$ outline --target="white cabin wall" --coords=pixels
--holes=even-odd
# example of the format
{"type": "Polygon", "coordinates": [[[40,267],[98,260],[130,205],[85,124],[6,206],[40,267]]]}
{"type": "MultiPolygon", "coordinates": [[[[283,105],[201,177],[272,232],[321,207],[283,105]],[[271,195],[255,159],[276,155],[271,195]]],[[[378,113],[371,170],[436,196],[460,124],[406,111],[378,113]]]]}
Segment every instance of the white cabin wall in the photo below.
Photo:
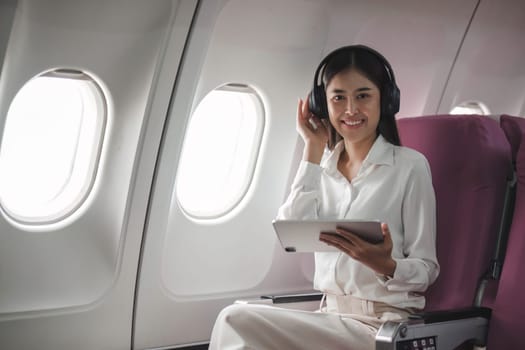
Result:
{"type": "Polygon", "coordinates": [[[361,43],[373,47],[385,56],[390,63],[395,73],[396,80],[401,92],[400,112],[396,114],[398,118],[435,113],[450,70],[463,36],[476,6],[477,0],[459,1],[452,0],[438,1],[401,0],[393,2],[381,0],[363,1],[346,1],[333,1],[330,12],[330,31],[326,45],[325,53],[344,45],[361,43]]]}
{"type": "Polygon", "coordinates": [[[439,113],[447,113],[455,106],[464,101],[473,100],[480,101],[486,104],[492,114],[508,114],[525,117],[525,45],[523,45],[525,29],[525,2],[521,0],[482,0],[476,13],[457,59],[441,103],[439,107],[439,113]]]}
{"type": "Polygon", "coordinates": [[[286,180],[297,137],[294,124],[297,98],[304,96],[309,88],[311,78],[309,72],[319,59],[325,39],[326,26],[315,21],[323,11],[323,4],[298,0],[284,2],[280,0],[258,1],[202,1],[185,58],[185,63],[178,81],[159,164],[146,238],[138,293],[135,344],[136,348],[149,348],[202,342],[206,342],[216,316],[221,308],[239,298],[258,296],[262,293],[311,289],[311,267],[304,273],[302,256],[286,256],[277,245],[271,224],[286,187],[286,180]],[[201,224],[187,217],[179,208],[174,187],[182,137],[191,111],[211,89],[228,82],[250,84],[260,93],[266,108],[265,132],[255,176],[255,181],[242,205],[224,218],[201,224]]]}
{"type": "Polygon", "coordinates": [[[4,0],[0,2],[0,78],[5,54],[15,14],[18,1],[16,0],[4,0]]]}
{"type": "Polygon", "coordinates": [[[1,274],[1,284],[11,286],[8,292],[4,291],[0,297],[0,312],[15,312],[74,306],[95,301],[107,290],[114,279],[124,217],[136,148],[149,91],[149,85],[138,82],[151,81],[163,31],[156,23],[169,21],[170,3],[165,1],[162,7],[150,8],[148,12],[130,12],[120,18],[108,15],[101,17],[98,11],[104,9],[109,13],[120,11],[125,2],[103,6],[100,2],[82,6],[65,1],[60,3],[61,13],[45,1],[20,1],[4,71],[0,109],[4,118],[12,97],[32,77],[55,67],[76,68],[91,72],[102,83],[109,102],[108,125],[104,139],[104,150],[122,148],[122,153],[104,152],[97,182],[87,210],[86,206],[74,225],[51,227],[43,232],[28,232],[11,225],[2,218],[2,237],[4,243],[0,248],[0,267],[8,270],[1,274]],[[68,292],[55,290],[63,279],[74,281],[68,292]],[[62,261],[68,261],[72,255],[76,257],[75,265],[64,266],[62,261]],[[56,250],[52,257],[43,252],[56,250]],[[37,305],[33,294],[39,294],[37,305]],[[39,271],[39,266],[45,266],[47,270],[39,271]],[[24,291],[17,289],[18,283],[24,291]],[[10,260],[3,262],[11,254],[10,260]],[[27,255],[33,259],[28,262],[27,255]]]}
{"type": "Polygon", "coordinates": [[[164,78],[158,76],[157,67],[164,55],[167,36],[171,38],[173,64],[178,67],[197,1],[160,0],[153,2],[139,0],[85,1],[53,0],[21,0],[18,4],[0,81],[0,124],[4,124],[9,105],[18,90],[31,78],[47,70],[57,68],[73,68],[89,72],[100,82],[108,99],[108,119],[100,163],[93,190],[85,204],[64,224],[53,225],[35,232],[25,230],[0,217],[0,347],[14,349],[131,349],[134,294],[141,242],[154,167],[175,74],[171,75],[166,94],[155,92],[155,84],[164,78]]]}

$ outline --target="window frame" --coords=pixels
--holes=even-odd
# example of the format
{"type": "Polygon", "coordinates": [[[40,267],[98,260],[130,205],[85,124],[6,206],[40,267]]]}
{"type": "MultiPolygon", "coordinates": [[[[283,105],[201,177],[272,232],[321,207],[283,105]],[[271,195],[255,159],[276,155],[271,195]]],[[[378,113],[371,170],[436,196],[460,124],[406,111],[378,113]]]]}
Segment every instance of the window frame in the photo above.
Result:
{"type": "MultiPolygon", "coordinates": [[[[24,83],[14,96],[9,105],[4,123],[7,125],[11,107],[20,92],[30,83],[36,79],[43,78],[67,79],[87,82],[85,86],[80,86],[82,109],[78,129],[78,134],[75,142],[75,149],[70,165],[71,171],[60,190],[48,203],[54,203],[57,207],[47,212],[43,211],[35,215],[36,210],[32,209],[33,213],[25,214],[20,212],[18,207],[14,210],[7,205],[4,197],[0,192],[0,211],[5,219],[13,225],[27,231],[42,231],[47,230],[52,226],[65,226],[77,217],[81,208],[87,206],[88,199],[93,191],[101,164],[102,152],[109,121],[109,112],[110,96],[99,79],[92,73],[76,69],[64,68],[56,68],[36,75],[24,83]],[[84,117],[97,117],[89,131],[92,135],[83,134],[82,130],[86,128],[84,117]],[[86,115],[85,97],[86,92],[91,95],[87,97],[96,102],[87,108],[92,108],[92,115],[86,115]],[[79,162],[83,152],[79,152],[79,144],[85,142],[84,153],[89,153],[85,164],[81,164],[79,169],[79,162]],[[80,181],[74,188],[70,185],[76,181],[80,181]],[[67,196],[70,190],[69,198],[64,199],[60,197],[67,196]],[[55,199],[58,198],[64,202],[61,203],[55,199]]],[[[4,126],[2,139],[6,130],[4,126]]],[[[3,140],[0,149],[4,145],[3,140]]]]}
{"type": "Polygon", "coordinates": [[[250,191],[255,184],[256,173],[259,163],[264,136],[267,125],[267,118],[265,105],[260,92],[250,85],[241,83],[225,83],[209,91],[199,102],[193,110],[189,118],[186,130],[184,134],[183,145],[181,149],[174,188],[177,205],[185,216],[193,222],[202,223],[209,223],[227,219],[240,209],[249,196],[250,191]],[[252,145],[251,155],[247,161],[246,176],[246,180],[243,184],[236,192],[236,196],[232,197],[232,201],[225,201],[221,210],[216,210],[211,214],[199,214],[188,209],[184,204],[179,195],[179,190],[181,175],[180,171],[183,164],[188,143],[187,141],[191,126],[192,120],[198,108],[209,95],[216,91],[222,91],[246,94],[253,104],[255,121],[254,138],[252,145]]]}

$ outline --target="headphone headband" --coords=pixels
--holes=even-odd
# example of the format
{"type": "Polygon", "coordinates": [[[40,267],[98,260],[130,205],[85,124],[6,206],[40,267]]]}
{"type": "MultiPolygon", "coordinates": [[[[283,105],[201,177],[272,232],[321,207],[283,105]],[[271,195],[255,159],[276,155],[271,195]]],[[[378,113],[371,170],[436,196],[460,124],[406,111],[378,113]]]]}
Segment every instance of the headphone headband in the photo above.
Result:
{"type": "Polygon", "coordinates": [[[381,113],[394,114],[399,111],[400,97],[400,91],[395,81],[395,77],[391,66],[384,56],[375,50],[364,45],[349,45],[337,49],[328,54],[320,63],[315,72],[313,86],[311,93],[310,92],[309,107],[311,112],[320,118],[328,118],[328,108],[326,102],[326,95],[323,77],[325,68],[333,57],[345,51],[349,52],[359,50],[367,52],[375,56],[382,64],[390,81],[383,87],[379,87],[381,90],[381,113]]]}

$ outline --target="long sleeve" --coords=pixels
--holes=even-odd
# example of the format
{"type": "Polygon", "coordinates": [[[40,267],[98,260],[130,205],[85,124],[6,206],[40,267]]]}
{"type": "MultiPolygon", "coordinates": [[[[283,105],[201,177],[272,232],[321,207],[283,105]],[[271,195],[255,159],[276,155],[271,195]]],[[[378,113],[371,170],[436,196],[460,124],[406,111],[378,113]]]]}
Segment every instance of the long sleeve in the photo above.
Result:
{"type": "Polygon", "coordinates": [[[415,165],[407,184],[403,200],[402,215],[404,229],[403,258],[395,258],[397,264],[393,279],[382,279],[388,290],[393,291],[425,291],[430,284],[434,282],[439,273],[439,266],[436,256],[435,244],[436,238],[436,208],[434,191],[432,186],[430,170],[426,159],[422,158],[415,165]]]}
{"type": "Polygon", "coordinates": [[[320,185],[323,169],[320,165],[304,161],[301,161],[291,188],[291,191],[287,199],[279,209],[277,219],[292,219],[301,220],[318,218],[318,212],[320,197],[320,185]]]}

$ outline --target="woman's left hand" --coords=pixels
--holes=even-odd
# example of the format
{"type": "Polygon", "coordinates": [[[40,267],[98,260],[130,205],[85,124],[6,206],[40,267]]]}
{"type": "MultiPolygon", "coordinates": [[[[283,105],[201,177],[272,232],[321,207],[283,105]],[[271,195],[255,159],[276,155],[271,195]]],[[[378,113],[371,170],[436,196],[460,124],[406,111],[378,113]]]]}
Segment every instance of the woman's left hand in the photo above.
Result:
{"type": "Polygon", "coordinates": [[[393,245],[391,235],[387,224],[382,222],[381,227],[384,239],[383,242],[376,244],[369,243],[351,232],[343,229],[336,229],[337,235],[326,233],[321,233],[319,239],[329,245],[336,247],[354,259],[364,264],[380,274],[393,277],[396,266],[396,262],[391,257],[393,245]]]}

